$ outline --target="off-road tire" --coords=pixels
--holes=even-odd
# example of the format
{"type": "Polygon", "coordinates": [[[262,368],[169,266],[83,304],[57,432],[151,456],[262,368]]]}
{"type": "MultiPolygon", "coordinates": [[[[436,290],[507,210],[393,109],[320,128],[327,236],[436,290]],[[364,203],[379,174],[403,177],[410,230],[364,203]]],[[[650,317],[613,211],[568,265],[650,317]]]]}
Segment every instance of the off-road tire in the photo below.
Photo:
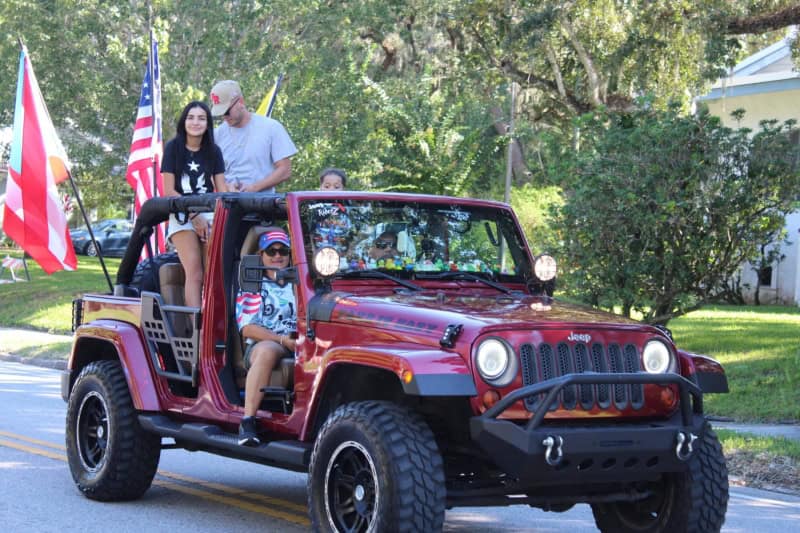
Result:
{"type": "Polygon", "coordinates": [[[339,408],[326,420],[317,437],[312,454],[308,482],[309,508],[313,531],[392,532],[423,531],[427,533],[441,531],[444,522],[446,489],[442,459],[431,430],[417,414],[391,403],[372,401],[347,404],[339,408]],[[348,499],[352,495],[354,513],[347,513],[348,499]]]}
{"type": "Polygon", "coordinates": [[[722,449],[716,435],[706,423],[705,433],[687,465],[687,470],[683,473],[667,475],[656,489],[656,495],[643,501],[631,503],[605,503],[592,505],[596,525],[602,532],[635,532],[639,533],[682,532],[719,532],[724,522],[729,495],[728,474],[722,449]]]}
{"type": "Polygon", "coordinates": [[[68,405],[66,424],[66,445],[69,467],[77,487],[90,499],[105,501],[131,500],[141,497],[150,486],[157,469],[160,456],[160,437],[146,432],[140,426],[133,406],[125,377],[119,362],[105,360],[91,363],[81,371],[71,392],[68,405]]]}

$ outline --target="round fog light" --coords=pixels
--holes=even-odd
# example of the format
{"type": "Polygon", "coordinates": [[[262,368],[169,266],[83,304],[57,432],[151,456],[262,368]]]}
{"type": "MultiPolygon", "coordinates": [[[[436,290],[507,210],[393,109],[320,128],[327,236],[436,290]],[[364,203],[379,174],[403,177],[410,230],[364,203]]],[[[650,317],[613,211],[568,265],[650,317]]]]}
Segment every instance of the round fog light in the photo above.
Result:
{"type": "Polygon", "coordinates": [[[323,247],[318,250],[314,256],[313,261],[314,268],[321,276],[326,277],[334,275],[340,269],[340,256],[336,249],[331,247],[323,247]]]}

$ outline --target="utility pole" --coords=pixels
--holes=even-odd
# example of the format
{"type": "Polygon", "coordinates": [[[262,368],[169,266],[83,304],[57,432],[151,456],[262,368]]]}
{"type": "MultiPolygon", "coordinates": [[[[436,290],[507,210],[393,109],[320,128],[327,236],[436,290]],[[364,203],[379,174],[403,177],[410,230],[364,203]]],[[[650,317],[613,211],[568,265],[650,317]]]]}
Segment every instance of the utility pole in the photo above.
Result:
{"type": "MultiPolygon", "coordinates": [[[[514,117],[516,101],[516,83],[512,80],[510,85],[511,95],[511,99],[509,119],[509,123],[507,132],[509,137],[508,144],[504,194],[504,202],[510,205],[510,195],[513,167],[512,161],[513,157],[514,140],[513,136],[514,132],[514,117]]],[[[501,235],[499,251],[500,257],[501,272],[506,271],[505,242],[501,235]]]]}
{"type": "Polygon", "coordinates": [[[512,81],[511,84],[511,101],[509,119],[508,134],[509,138],[507,154],[507,160],[505,181],[504,200],[506,203],[510,203],[510,193],[513,170],[513,163],[512,165],[514,142],[514,120],[516,101],[516,83],[512,81]]]}

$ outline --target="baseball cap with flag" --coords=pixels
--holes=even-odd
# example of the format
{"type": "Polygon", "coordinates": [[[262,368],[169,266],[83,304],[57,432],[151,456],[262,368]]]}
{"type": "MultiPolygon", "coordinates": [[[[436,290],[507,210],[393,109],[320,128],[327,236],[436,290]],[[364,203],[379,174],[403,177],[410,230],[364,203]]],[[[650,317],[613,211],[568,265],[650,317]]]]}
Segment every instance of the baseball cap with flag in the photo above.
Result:
{"type": "Polygon", "coordinates": [[[223,80],[215,84],[211,90],[210,97],[212,105],[211,112],[214,117],[222,116],[234,103],[236,99],[241,97],[242,93],[239,85],[236,81],[230,80],[223,80]]]}
{"type": "Polygon", "coordinates": [[[275,243],[281,243],[290,248],[290,243],[289,238],[285,231],[279,228],[269,228],[263,233],[262,233],[259,239],[259,251],[265,250],[275,243]]]}

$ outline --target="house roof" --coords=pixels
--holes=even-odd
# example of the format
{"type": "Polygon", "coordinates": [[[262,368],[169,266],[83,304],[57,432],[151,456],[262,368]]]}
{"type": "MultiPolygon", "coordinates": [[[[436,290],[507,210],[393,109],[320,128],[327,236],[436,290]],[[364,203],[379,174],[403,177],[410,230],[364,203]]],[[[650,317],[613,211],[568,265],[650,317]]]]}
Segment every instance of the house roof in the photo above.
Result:
{"type": "Polygon", "coordinates": [[[719,79],[712,87],[710,92],[696,99],[702,101],[716,100],[725,97],[732,97],[800,89],[800,73],[795,69],[791,53],[791,45],[797,34],[797,28],[791,28],[786,37],[775,43],[746,58],[731,69],[727,77],[719,79]]]}

